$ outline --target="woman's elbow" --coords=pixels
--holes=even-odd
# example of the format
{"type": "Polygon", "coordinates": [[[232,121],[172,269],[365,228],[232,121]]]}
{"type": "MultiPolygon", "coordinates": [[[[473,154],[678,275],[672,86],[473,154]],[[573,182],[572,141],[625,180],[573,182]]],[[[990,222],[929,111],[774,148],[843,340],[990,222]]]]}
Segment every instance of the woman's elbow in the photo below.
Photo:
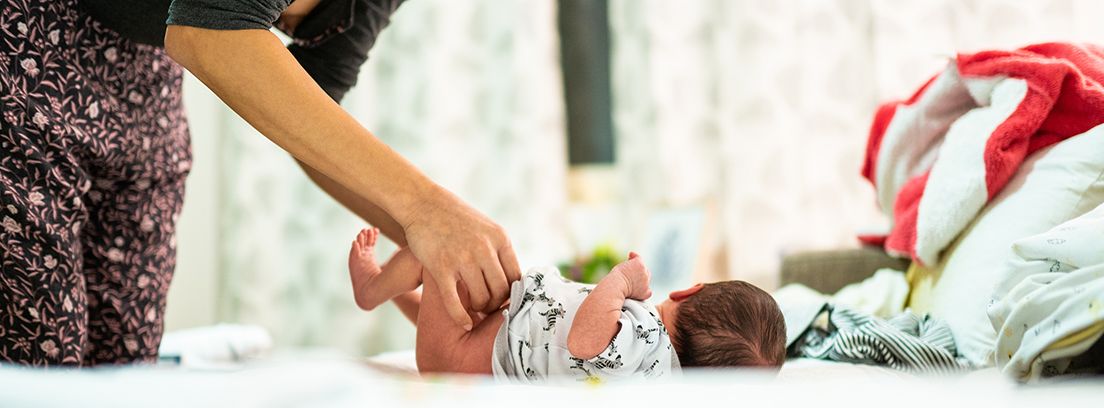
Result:
{"type": "Polygon", "coordinates": [[[179,64],[191,70],[195,64],[195,60],[197,55],[197,45],[202,29],[187,26],[175,25],[169,25],[166,30],[164,41],[164,46],[166,54],[179,64]]]}
{"type": "Polygon", "coordinates": [[[195,26],[181,25],[169,25],[164,32],[164,52],[176,62],[193,73],[198,75],[197,70],[202,71],[203,64],[220,60],[215,56],[224,51],[216,48],[233,41],[232,37],[227,37],[226,34],[235,32],[195,28],[195,26]]]}

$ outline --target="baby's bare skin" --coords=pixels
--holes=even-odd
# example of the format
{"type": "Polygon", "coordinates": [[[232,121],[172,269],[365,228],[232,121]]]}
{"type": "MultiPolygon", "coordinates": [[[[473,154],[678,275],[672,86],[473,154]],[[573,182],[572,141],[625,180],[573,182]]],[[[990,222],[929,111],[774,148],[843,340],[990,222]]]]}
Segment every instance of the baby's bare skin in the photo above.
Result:
{"type": "MultiPolygon", "coordinates": [[[[357,295],[357,304],[367,311],[388,300],[393,300],[403,313],[417,325],[416,346],[416,358],[419,371],[423,373],[458,373],[491,374],[491,362],[494,340],[504,320],[501,311],[507,304],[486,316],[470,312],[474,326],[470,333],[455,322],[445,310],[440,291],[431,280],[423,279],[423,267],[408,249],[401,249],[382,267],[376,263],[373,250],[379,230],[363,230],[353,244],[349,260],[350,272],[354,287],[354,294],[366,293],[362,289],[370,285],[378,289],[370,292],[380,294],[381,298],[363,298],[357,295]],[[421,296],[415,291],[425,282],[421,296]]],[[[467,300],[466,289],[460,284],[460,299],[467,300]]],[[[464,308],[470,310],[469,306],[465,300],[464,308]]]]}
{"type": "MultiPolygon", "coordinates": [[[[433,281],[423,279],[424,271],[421,264],[410,251],[404,248],[396,252],[386,264],[379,266],[374,258],[374,248],[379,232],[375,228],[362,231],[353,243],[349,259],[349,267],[358,306],[366,310],[371,310],[388,300],[393,300],[403,313],[417,325],[416,346],[416,358],[419,371],[423,373],[454,373],[491,374],[491,363],[495,338],[504,321],[502,310],[508,307],[508,301],[488,315],[469,311],[474,326],[470,332],[457,324],[445,310],[442,294],[433,281]],[[422,295],[416,291],[425,282],[422,295]]],[[[619,318],[625,299],[644,300],[651,296],[649,273],[641,260],[635,253],[630,253],[630,259],[616,266],[590,293],[580,306],[568,336],[568,350],[576,358],[588,359],[597,355],[609,344],[620,328],[619,318]]],[[[657,308],[669,331],[675,329],[671,317],[679,302],[673,296],[657,308]]],[[[460,299],[467,299],[465,286],[459,283],[460,299]]],[[[472,309],[464,301],[465,310],[472,309]]]]}

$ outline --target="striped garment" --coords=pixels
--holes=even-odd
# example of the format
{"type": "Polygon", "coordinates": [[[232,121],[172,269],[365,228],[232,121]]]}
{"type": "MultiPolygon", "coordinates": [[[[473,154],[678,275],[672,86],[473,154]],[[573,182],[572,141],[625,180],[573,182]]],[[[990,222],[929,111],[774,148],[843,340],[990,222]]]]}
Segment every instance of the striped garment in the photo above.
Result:
{"type": "Polygon", "coordinates": [[[927,315],[917,316],[908,310],[888,320],[883,319],[845,308],[826,304],[807,330],[789,348],[789,357],[804,357],[843,362],[884,366],[919,373],[952,373],[969,369],[970,365],[963,359],[958,358],[953,336],[945,322],[927,315]]]}

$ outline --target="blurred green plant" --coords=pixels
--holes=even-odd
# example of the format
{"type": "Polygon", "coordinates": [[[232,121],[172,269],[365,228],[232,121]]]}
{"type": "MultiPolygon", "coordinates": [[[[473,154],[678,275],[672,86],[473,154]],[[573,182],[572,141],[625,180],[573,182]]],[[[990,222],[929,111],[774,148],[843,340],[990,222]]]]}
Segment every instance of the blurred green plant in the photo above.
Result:
{"type": "Polygon", "coordinates": [[[624,261],[626,259],[618,253],[611,244],[603,244],[596,247],[589,256],[584,256],[576,257],[573,261],[569,262],[561,263],[558,267],[563,276],[574,281],[582,283],[595,284],[610,272],[614,266],[624,261]]]}

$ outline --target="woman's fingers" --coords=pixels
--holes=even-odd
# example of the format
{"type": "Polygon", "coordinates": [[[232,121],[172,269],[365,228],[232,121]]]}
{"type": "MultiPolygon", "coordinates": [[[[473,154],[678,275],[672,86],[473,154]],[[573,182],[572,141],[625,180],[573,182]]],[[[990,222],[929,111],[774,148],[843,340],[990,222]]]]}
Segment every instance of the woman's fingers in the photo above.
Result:
{"type": "Polygon", "coordinates": [[[472,330],[472,322],[469,315],[461,303],[457,290],[457,283],[454,279],[438,279],[434,284],[438,285],[440,295],[444,306],[449,316],[459,325],[467,331],[472,330]]]}
{"type": "Polygon", "coordinates": [[[506,301],[510,294],[509,282],[497,257],[492,253],[485,256],[481,266],[486,285],[490,293],[490,300],[484,308],[478,310],[488,313],[495,311],[506,301]]]}
{"type": "Polygon", "coordinates": [[[484,281],[484,275],[477,265],[466,265],[462,267],[460,274],[468,290],[471,311],[480,311],[485,309],[490,301],[490,295],[488,291],[487,285],[484,281]]]}
{"type": "MultiPolygon", "coordinates": [[[[451,297],[466,297],[466,309],[473,311],[488,311],[498,307],[509,297],[510,283],[520,279],[521,271],[505,230],[444,189],[438,189],[421,198],[422,203],[400,219],[404,224],[404,230],[410,249],[436,279],[452,278],[453,282],[447,284],[449,290],[441,289],[451,297]],[[462,282],[469,291],[467,295],[455,292],[455,286],[462,282]]],[[[461,309],[450,307],[449,313],[459,321],[461,309]]],[[[462,320],[471,321],[465,316],[462,320]]]]}
{"type": "Polygon", "coordinates": [[[508,241],[507,244],[498,250],[498,259],[502,269],[505,273],[506,280],[510,283],[521,279],[521,272],[517,258],[511,244],[508,241]]]}

